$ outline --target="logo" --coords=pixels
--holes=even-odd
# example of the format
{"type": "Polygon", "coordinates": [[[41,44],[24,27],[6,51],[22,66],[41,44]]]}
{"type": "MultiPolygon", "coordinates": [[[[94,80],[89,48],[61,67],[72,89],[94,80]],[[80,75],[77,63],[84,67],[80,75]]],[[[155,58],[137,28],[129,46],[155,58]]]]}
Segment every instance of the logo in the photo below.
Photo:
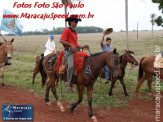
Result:
{"type": "Polygon", "coordinates": [[[33,106],[31,105],[2,105],[2,120],[6,120],[9,121],[13,120],[22,121],[29,121],[33,120],[33,106]]]}

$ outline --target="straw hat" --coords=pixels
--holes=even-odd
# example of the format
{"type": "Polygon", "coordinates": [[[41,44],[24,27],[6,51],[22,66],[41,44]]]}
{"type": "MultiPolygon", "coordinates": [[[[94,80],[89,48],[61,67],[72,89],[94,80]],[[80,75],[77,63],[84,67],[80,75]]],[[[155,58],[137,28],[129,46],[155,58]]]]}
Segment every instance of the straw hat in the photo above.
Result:
{"type": "Polygon", "coordinates": [[[113,32],[113,28],[106,28],[103,32],[104,35],[107,35],[113,32]]]}

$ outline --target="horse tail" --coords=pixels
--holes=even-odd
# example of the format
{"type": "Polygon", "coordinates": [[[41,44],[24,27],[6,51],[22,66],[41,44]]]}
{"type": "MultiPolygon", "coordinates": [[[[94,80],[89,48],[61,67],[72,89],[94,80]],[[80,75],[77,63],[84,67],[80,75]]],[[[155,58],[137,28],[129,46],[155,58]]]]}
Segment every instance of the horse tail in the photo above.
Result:
{"type": "Polygon", "coordinates": [[[44,59],[45,58],[41,58],[39,65],[39,68],[42,79],[41,81],[41,85],[43,88],[46,83],[47,76],[43,68],[42,63],[44,59]]]}
{"type": "Polygon", "coordinates": [[[138,74],[138,80],[140,80],[143,76],[143,69],[142,64],[141,64],[145,57],[142,57],[140,61],[139,69],[138,74]]]}

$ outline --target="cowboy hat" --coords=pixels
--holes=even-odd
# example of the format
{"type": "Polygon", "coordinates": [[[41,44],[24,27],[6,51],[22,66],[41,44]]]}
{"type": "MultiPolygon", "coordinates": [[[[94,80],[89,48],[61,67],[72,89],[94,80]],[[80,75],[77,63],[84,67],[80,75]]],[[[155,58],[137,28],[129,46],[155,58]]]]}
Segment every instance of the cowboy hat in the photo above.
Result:
{"type": "Polygon", "coordinates": [[[113,32],[113,28],[106,28],[103,32],[104,35],[107,35],[113,32]]]}
{"type": "Polygon", "coordinates": [[[81,21],[81,19],[77,17],[79,16],[77,15],[69,15],[71,16],[67,18],[64,20],[70,22],[75,21],[81,21]]]}

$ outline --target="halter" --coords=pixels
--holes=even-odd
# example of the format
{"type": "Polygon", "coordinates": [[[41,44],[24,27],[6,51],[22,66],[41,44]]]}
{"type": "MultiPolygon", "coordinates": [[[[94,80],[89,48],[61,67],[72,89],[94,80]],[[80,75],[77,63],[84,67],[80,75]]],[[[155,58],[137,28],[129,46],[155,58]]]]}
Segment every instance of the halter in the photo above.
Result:
{"type": "Polygon", "coordinates": [[[129,58],[131,62],[128,63],[131,63],[134,61],[129,57],[129,53],[127,53],[127,58],[129,58]]]}

